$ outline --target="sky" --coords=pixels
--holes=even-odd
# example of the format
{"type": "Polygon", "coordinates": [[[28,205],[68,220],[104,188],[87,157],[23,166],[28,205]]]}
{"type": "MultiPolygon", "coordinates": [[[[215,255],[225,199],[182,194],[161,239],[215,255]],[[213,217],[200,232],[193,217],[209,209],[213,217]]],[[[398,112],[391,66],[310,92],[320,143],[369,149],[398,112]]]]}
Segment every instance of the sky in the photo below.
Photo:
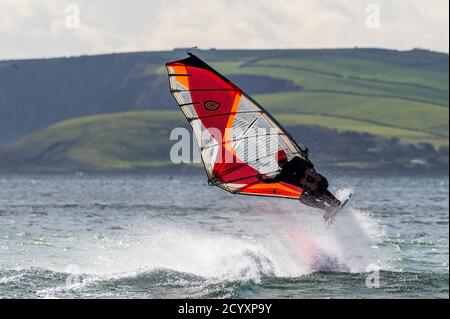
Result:
{"type": "Polygon", "coordinates": [[[171,50],[175,48],[198,46],[202,49],[230,49],[372,47],[406,50],[420,48],[449,53],[449,0],[443,0],[149,0],[95,0],[0,0],[0,59],[39,58],[118,52],[171,50]]]}

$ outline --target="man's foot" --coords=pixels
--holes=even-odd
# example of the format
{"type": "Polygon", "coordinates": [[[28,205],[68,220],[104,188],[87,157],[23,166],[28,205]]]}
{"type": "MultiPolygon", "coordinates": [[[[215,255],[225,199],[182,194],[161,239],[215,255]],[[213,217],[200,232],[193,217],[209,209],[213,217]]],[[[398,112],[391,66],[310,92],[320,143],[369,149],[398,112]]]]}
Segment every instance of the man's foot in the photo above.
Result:
{"type": "Polygon", "coordinates": [[[346,205],[350,198],[351,198],[352,194],[350,193],[346,199],[342,201],[342,202],[336,199],[336,203],[339,203],[339,205],[330,207],[330,209],[325,213],[323,217],[328,228],[329,225],[332,221],[334,216],[346,205]]]}

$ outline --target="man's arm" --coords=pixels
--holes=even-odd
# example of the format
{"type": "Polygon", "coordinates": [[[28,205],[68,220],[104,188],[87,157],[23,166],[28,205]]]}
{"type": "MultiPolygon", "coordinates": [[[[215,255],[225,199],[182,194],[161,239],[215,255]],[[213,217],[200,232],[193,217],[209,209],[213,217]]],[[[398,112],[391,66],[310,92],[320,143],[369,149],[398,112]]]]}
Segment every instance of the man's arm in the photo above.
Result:
{"type": "Polygon", "coordinates": [[[301,144],[302,145],[299,145],[302,156],[306,159],[309,160],[309,150],[305,145],[301,144]]]}

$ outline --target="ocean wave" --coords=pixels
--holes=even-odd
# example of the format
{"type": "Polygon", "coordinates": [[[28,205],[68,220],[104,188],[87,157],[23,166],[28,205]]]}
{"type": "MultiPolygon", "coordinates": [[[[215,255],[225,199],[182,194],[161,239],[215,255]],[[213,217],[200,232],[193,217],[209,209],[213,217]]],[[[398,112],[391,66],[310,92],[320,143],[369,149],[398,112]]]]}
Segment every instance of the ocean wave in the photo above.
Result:
{"type": "Polygon", "coordinates": [[[29,268],[31,269],[0,271],[0,294],[5,298],[251,298],[255,297],[280,298],[331,298],[338,293],[341,298],[376,298],[388,295],[393,298],[398,297],[413,297],[448,298],[449,291],[448,287],[449,273],[424,273],[389,271],[380,270],[379,275],[379,287],[373,288],[367,286],[367,278],[371,273],[357,273],[326,271],[321,271],[297,277],[262,276],[260,281],[248,280],[223,280],[216,278],[205,278],[192,274],[166,269],[145,270],[140,272],[116,274],[101,276],[89,274],[78,274],[76,280],[67,280],[74,274],[57,272],[39,268],[29,268]]]}

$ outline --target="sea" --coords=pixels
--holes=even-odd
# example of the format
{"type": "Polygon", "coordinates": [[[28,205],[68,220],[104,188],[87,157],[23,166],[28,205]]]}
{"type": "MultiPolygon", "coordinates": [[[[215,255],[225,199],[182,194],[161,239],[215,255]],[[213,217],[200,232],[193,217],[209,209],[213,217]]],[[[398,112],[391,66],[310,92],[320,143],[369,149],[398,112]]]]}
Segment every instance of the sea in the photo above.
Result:
{"type": "Polygon", "coordinates": [[[436,177],[378,176],[329,176],[331,190],[342,198],[351,191],[354,197],[329,226],[325,225],[321,211],[303,206],[296,200],[234,195],[208,184],[203,175],[152,174],[116,175],[92,175],[80,173],[71,175],[0,175],[0,298],[309,298],[449,298],[449,176],[436,177]]]}

